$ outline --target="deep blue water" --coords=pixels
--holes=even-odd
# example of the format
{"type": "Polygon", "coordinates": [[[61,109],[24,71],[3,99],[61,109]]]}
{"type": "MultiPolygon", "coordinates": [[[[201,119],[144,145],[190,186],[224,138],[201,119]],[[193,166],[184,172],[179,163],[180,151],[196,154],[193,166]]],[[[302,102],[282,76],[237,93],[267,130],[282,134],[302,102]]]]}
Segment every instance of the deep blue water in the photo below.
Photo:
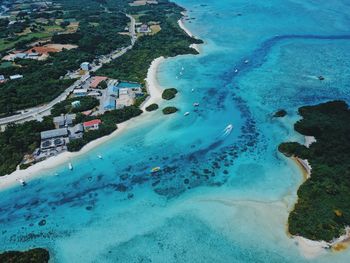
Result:
{"type": "MultiPolygon", "coordinates": [[[[334,99],[344,99],[349,101],[350,45],[349,15],[350,5],[347,1],[275,0],[270,1],[230,0],[214,1],[202,0],[176,1],[187,8],[191,19],[186,24],[192,32],[205,41],[200,56],[184,56],[168,59],[159,67],[158,78],[163,87],[176,87],[179,91],[177,98],[160,106],[175,105],[181,109],[177,115],[164,116],[159,112],[148,113],[132,122],[126,132],[83,155],[72,159],[74,170],[69,172],[66,164],[42,173],[41,177],[31,181],[25,189],[18,186],[0,193],[0,250],[23,249],[40,246],[49,248],[55,262],[300,262],[307,261],[300,253],[296,243],[286,235],[287,216],[295,201],[297,188],[302,181],[302,175],[296,166],[277,152],[278,143],[290,140],[303,142],[303,138],[293,131],[293,123],[298,120],[297,107],[334,99]],[[280,108],[288,110],[288,117],[276,120],[271,117],[280,108]],[[223,129],[230,123],[235,126],[230,136],[223,136],[223,129]],[[150,168],[161,166],[163,171],[156,175],[150,175],[150,168]],[[193,107],[194,102],[200,102],[198,109],[193,107]],[[182,116],[185,111],[190,111],[189,117],[182,116]],[[323,82],[317,78],[321,75],[326,78],[323,82]],[[103,160],[98,159],[97,154],[103,155],[103,160]]],[[[321,262],[346,262],[350,254],[346,252],[334,254],[329,253],[310,261],[321,262]]]]}

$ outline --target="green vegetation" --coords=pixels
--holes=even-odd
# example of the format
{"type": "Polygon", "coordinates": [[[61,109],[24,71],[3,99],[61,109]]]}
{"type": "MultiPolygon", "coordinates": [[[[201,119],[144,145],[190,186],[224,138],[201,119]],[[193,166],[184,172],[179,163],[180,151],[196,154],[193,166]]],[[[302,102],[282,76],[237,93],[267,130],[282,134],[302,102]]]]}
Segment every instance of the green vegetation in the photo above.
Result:
{"type": "Polygon", "coordinates": [[[40,132],[42,131],[49,130],[55,128],[52,122],[52,118],[45,118],[43,122],[32,121],[26,122],[22,124],[14,124],[7,126],[6,130],[0,133],[0,176],[8,174],[14,171],[16,167],[22,160],[24,155],[28,153],[32,153],[40,144],[40,132]]]}
{"type": "Polygon", "coordinates": [[[177,89],[173,88],[168,88],[170,89],[165,89],[162,94],[162,98],[166,100],[170,100],[174,98],[175,98],[176,94],[178,93],[177,89]]]}
{"type": "Polygon", "coordinates": [[[99,100],[94,97],[88,96],[85,97],[73,98],[65,100],[57,104],[52,108],[51,113],[54,116],[58,116],[62,114],[72,113],[76,113],[85,111],[90,110],[98,106],[99,104],[99,100]],[[80,106],[74,107],[72,106],[72,102],[76,102],[74,101],[78,101],[80,102],[80,106]]]}
{"type": "MultiPolygon", "coordinates": [[[[102,122],[98,130],[89,131],[84,133],[83,138],[72,141],[68,144],[68,151],[77,151],[81,149],[85,145],[89,142],[101,137],[108,135],[112,132],[117,129],[116,124],[123,122],[132,118],[138,116],[142,113],[142,110],[134,106],[130,106],[122,109],[114,110],[105,113],[105,114],[98,116],[98,117],[102,122]]],[[[93,119],[97,117],[90,117],[80,116],[81,117],[80,121],[87,121],[93,119]]]]}
{"type": "Polygon", "coordinates": [[[40,248],[36,248],[24,252],[16,251],[11,251],[5,252],[0,254],[0,262],[9,263],[46,263],[49,261],[50,257],[49,253],[46,249],[40,248]]]}
{"type": "Polygon", "coordinates": [[[181,17],[181,11],[185,11],[182,8],[173,3],[163,0],[159,5],[148,5],[128,8],[127,12],[134,15],[140,15],[139,19],[141,22],[158,21],[162,29],[159,33],[140,37],[131,50],[121,57],[110,63],[102,67],[97,73],[99,75],[106,75],[110,77],[123,80],[134,81],[140,83],[144,83],[144,79],[146,78],[148,69],[152,61],[157,58],[162,56],[167,57],[171,57],[183,54],[198,54],[195,50],[189,47],[192,43],[202,43],[202,41],[188,36],[178,25],[177,22],[181,17]]]}
{"type": "Polygon", "coordinates": [[[172,114],[178,111],[179,110],[175,107],[173,107],[169,106],[169,107],[164,108],[162,111],[164,115],[167,115],[172,114]]]}
{"type": "Polygon", "coordinates": [[[154,104],[150,104],[150,105],[146,107],[146,111],[150,112],[153,111],[157,110],[159,108],[158,104],[152,103],[154,104]]]}
{"type": "Polygon", "coordinates": [[[280,110],[279,110],[275,113],[273,117],[279,117],[277,118],[284,117],[287,115],[287,111],[283,109],[282,109],[280,110]]]}
{"type": "Polygon", "coordinates": [[[0,116],[9,115],[19,110],[38,105],[52,100],[73,83],[73,80],[66,80],[60,79],[69,71],[78,69],[81,63],[85,61],[93,61],[97,56],[107,54],[119,48],[130,45],[130,37],[119,34],[126,27],[129,20],[122,11],[128,4],[121,0],[112,1],[78,0],[74,1],[64,0],[55,0],[53,9],[42,12],[29,12],[21,14],[25,20],[24,25],[20,22],[13,25],[22,26],[15,31],[23,32],[35,19],[42,18],[53,20],[57,19],[72,20],[80,22],[76,32],[70,32],[59,34],[54,34],[62,27],[53,24],[32,28],[28,34],[16,35],[9,26],[7,20],[0,19],[0,28],[6,29],[5,32],[0,30],[6,37],[0,37],[0,54],[5,55],[4,51],[14,47],[21,50],[27,50],[32,43],[52,36],[52,43],[75,44],[79,47],[73,50],[64,50],[58,53],[51,53],[47,60],[41,61],[26,59],[16,59],[16,64],[5,68],[1,68],[1,75],[9,76],[16,74],[20,74],[24,76],[23,80],[9,81],[1,85],[0,102],[0,116]],[[62,8],[55,5],[61,4],[62,8]],[[44,29],[43,33],[40,28],[44,29]]]}
{"type": "MultiPolygon", "coordinates": [[[[154,35],[146,35],[139,38],[132,49],[111,63],[101,68],[95,75],[106,75],[113,78],[143,83],[152,60],[161,56],[168,57],[184,54],[198,54],[195,50],[189,47],[192,43],[202,43],[202,41],[190,37],[178,26],[177,21],[181,18],[183,9],[167,0],[160,0],[158,5],[148,5],[131,8],[126,0],[53,0],[54,7],[41,13],[30,12],[19,14],[25,20],[40,19],[45,25],[38,27],[33,27],[30,34],[23,34],[24,38],[33,33],[42,34],[41,28],[48,28],[52,31],[68,28],[74,23],[80,23],[76,32],[66,32],[53,35],[51,41],[55,43],[65,43],[78,45],[78,49],[70,50],[64,50],[58,53],[51,53],[47,60],[41,61],[16,59],[14,63],[1,67],[1,75],[7,76],[17,74],[25,75],[23,79],[15,81],[9,81],[1,85],[0,102],[0,116],[10,115],[19,110],[47,102],[55,98],[75,80],[61,78],[69,71],[77,69],[83,61],[93,61],[96,57],[130,44],[130,37],[118,33],[123,31],[129,21],[125,13],[139,15],[139,20],[144,23],[151,21],[159,22],[162,30],[154,35]]],[[[109,134],[117,128],[117,124],[142,114],[142,110],[138,108],[149,94],[145,95],[136,99],[135,105],[118,110],[109,111],[97,117],[85,116],[79,112],[96,107],[96,101],[92,98],[70,99],[56,105],[51,112],[55,116],[65,113],[77,112],[76,123],[87,121],[97,118],[103,120],[99,130],[84,133],[83,138],[71,141],[68,146],[68,150],[77,151],[90,141],[109,134]],[[81,104],[80,108],[72,108],[71,101],[80,100],[81,104]]],[[[22,124],[8,126],[5,131],[0,133],[0,176],[13,172],[25,154],[33,152],[39,145],[41,131],[53,129],[52,116],[41,122],[33,121],[22,124]]],[[[26,49],[33,39],[18,40],[18,34],[11,40],[6,38],[6,41],[16,41],[16,47],[26,49]]],[[[162,110],[164,114],[171,114],[178,110],[174,107],[168,107],[162,110]]],[[[175,96],[176,89],[167,91],[165,97],[175,96]]],[[[150,105],[147,110],[155,110],[158,105],[150,105]]],[[[29,29],[23,26],[22,31],[29,29]]],[[[7,27],[7,22],[1,21],[7,27]]],[[[106,88],[103,83],[100,88],[106,88]]]]}
{"type": "Polygon", "coordinates": [[[289,232],[294,235],[300,235],[309,239],[329,241],[343,234],[345,227],[350,225],[350,141],[350,111],[347,104],[342,101],[334,101],[314,106],[300,107],[299,114],[304,118],[295,124],[295,130],[304,135],[315,137],[317,141],[308,148],[297,143],[284,143],[279,146],[279,150],[287,156],[296,156],[302,159],[308,159],[312,168],[312,176],[302,184],[298,191],[298,201],[293,211],[290,213],[288,221],[289,225],[289,232]]]}

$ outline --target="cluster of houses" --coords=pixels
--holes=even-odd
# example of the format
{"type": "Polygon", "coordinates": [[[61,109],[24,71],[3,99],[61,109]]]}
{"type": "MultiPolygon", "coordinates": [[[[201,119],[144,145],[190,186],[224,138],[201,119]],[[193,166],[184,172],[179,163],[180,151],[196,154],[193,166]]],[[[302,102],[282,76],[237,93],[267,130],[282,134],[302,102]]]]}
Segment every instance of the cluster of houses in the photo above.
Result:
{"type": "Polygon", "coordinates": [[[100,119],[96,119],[89,121],[81,123],[75,123],[76,114],[67,114],[52,118],[55,126],[55,129],[44,131],[40,133],[41,139],[40,147],[35,150],[31,156],[26,156],[23,163],[29,163],[41,161],[49,157],[57,155],[67,150],[67,145],[70,141],[82,138],[84,133],[91,130],[98,130],[102,122],[100,119]]]}
{"type": "Polygon", "coordinates": [[[99,114],[109,110],[120,109],[134,104],[137,97],[140,97],[144,95],[140,84],[136,83],[123,82],[113,79],[109,79],[104,76],[93,76],[87,78],[80,86],[73,90],[73,96],[79,98],[79,97],[90,96],[96,97],[100,101],[99,114]],[[101,85],[104,81],[104,86],[101,85]]]}

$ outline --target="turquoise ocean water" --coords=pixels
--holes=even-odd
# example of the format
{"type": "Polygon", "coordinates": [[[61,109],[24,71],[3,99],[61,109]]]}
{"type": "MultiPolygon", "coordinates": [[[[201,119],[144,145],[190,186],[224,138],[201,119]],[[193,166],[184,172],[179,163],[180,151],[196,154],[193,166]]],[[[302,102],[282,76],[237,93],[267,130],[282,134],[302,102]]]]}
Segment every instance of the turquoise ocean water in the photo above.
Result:
{"type": "Polygon", "coordinates": [[[299,118],[296,113],[298,107],[334,99],[349,100],[350,84],[350,11],[350,2],[343,0],[325,1],[303,0],[223,0],[219,1],[199,0],[178,0],[177,3],[185,7],[191,19],[185,23],[191,31],[205,41],[199,56],[184,56],[168,59],[159,67],[159,80],[163,87],[176,87],[179,91],[177,98],[162,105],[177,105],[181,111],[176,115],[164,116],[159,112],[149,113],[150,117],[134,121],[126,132],[89,152],[72,160],[74,171],[69,171],[66,164],[42,173],[41,177],[32,181],[24,188],[17,186],[0,193],[0,250],[23,249],[40,246],[49,248],[54,262],[310,262],[348,262],[350,252],[330,253],[308,261],[300,253],[296,244],[285,234],[288,211],[292,208],[302,176],[299,168],[276,151],[280,142],[291,140],[303,142],[303,138],[293,131],[293,123],[299,118]],[[287,109],[289,115],[281,120],[272,119],[271,115],[279,108],[287,109]],[[230,136],[223,136],[223,129],[230,123],[235,126],[230,136]],[[150,176],[149,170],[157,165],[162,168],[161,174],[150,176]],[[324,81],[317,80],[319,75],[326,76],[324,81]],[[199,108],[192,107],[194,102],[200,102],[199,108]],[[191,112],[188,117],[182,116],[185,111],[191,112]],[[97,154],[104,156],[102,160],[98,159],[97,154]]]}

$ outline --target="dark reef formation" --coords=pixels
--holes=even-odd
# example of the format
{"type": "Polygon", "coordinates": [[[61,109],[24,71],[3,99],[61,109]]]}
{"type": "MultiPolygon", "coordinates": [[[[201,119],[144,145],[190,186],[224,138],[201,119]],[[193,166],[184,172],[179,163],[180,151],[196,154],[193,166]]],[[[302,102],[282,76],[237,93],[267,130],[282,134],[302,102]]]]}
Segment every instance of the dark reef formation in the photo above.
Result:
{"type": "Polygon", "coordinates": [[[0,262],[7,263],[45,263],[49,261],[50,257],[49,253],[46,249],[40,248],[36,248],[26,251],[22,252],[18,251],[8,251],[0,254],[0,262]]]}

